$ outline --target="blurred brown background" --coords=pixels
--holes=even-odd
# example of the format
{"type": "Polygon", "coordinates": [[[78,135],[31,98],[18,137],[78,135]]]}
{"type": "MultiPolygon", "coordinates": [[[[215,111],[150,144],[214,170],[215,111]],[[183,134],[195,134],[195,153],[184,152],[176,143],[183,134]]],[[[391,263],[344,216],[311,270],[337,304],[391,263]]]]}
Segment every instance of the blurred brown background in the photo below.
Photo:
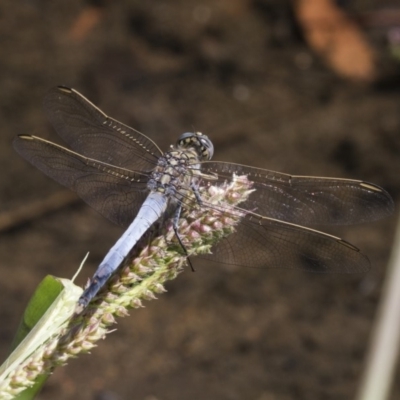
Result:
{"type": "MultiPolygon", "coordinates": [[[[5,359],[20,317],[33,290],[46,274],[71,277],[87,251],[92,252],[78,282],[83,285],[122,231],[81,202],[65,197],[62,188],[29,165],[14,152],[10,144],[15,134],[28,133],[59,140],[42,113],[41,99],[48,88],[61,84],[76,88],[111,116],[146,133],[165,150],[182,132],[198,130],[208,134],[215,144],[215,159],[232,161],[290,173],[305,175],[350,177],[370,181],[385,187],[397,199],[400,186],[400,69],[395,57],[398,20],[383,8],[396,6],[395,1],[359,0],[355,1],[221,0],[86,1],[4,0],[0,2],[0,142],[0,217],[6,222],[0,238],[0,356],[5,359]],[[51,196],[60,194],[66,205],[62,206],[51,196]]],[[[92,352],[55,371],[41,394],[40,399],[165,400],[180,399],[329,400],[353,398],[357,389],[391,247],[396,217],[362,226],[327,229],[360,247],[370,258],[373,268],[366,276],[311,275],[295,271],[257,270],[242,268],[203,268],[194,274],[187,270],[167,286],[168,292],[118,323],[117,329],[92,352]]],[[[391,398],[400,399],[399,378],[391,398]]]]}

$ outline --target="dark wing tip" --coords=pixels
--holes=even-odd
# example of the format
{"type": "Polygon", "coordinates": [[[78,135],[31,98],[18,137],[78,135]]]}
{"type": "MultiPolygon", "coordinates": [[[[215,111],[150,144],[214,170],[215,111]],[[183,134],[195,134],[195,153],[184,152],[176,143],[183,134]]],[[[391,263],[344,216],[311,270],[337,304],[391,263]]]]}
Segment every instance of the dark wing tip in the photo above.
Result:
{"type": "Polygon", "coordinates": [[[380,207],[382,211],[379,218],[385,217],[390,215],[394,212],[395,206],[394,201],[390,194],[386,190],[379,186],[369,182],[361,181],[360,186],[367,191],[376,193],[379,197],[380,203],[380,207]]]}
{"type": "Polygon", "coordinates": [[[58,85],[57,88],[58,90],[63,92],[70,93],[74,90],[73,89],[63,85],[58,85]]]}
{"type": "Polygon", "coordinates": [[[357,266],[354,268],[349,269],[348,271],[343,271],[346,273],[365,273],[369,272],[371,268],[371,264],[370,261],[367,256],[362,253],[361,253],[360,249],[355,246],[347,241],[339,238],[337,241],[337,243],[345,247],[351,251],[355,251],[354,252],[359,254],[358,259],[357,266]]]}
{"type": "Polygon", "coordinates": [[[35,138],[31,135],[25,134],[19,134],[15,139],[14,137],[14,142],[18,140],[19,139],[28,140],[32,140],[35,138]]]}
{"type": "Polygon", "coordinates": [[[24,150],[23,149],[25,146],[24,142],[29,141],[33,141],[34,139],[35,138],[31,135],[23,134],[19,134],[13,139],[12,144],[14,149],[18,154],[23,155],[20,153],[24,150]]]}

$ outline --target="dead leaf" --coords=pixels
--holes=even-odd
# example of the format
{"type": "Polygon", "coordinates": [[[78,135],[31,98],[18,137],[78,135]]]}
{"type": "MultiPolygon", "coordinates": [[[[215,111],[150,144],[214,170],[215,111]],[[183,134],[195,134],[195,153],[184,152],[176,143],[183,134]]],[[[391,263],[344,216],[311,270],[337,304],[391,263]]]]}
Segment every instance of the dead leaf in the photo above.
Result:
{"type": "Polygon", "coordinates": [[[332,0],[295,0],[294,5],[295,13],[304,33],[305,37],[312,49],[320,55],[335,72],[344,77],[355,80],[362,81],[372,81],[375,77],[376,73],[375,58],[374,52],[357,25],[332,0]]]}
{"type": "Polygon", "coordinates": [[[86,7],[77,18],[75,22],[71,27],[68,35],[70,39],[76,41],[80,41],[84,39],[90,32],[99,22],[103,14],[102,10],[97,7],[86,7]]]}

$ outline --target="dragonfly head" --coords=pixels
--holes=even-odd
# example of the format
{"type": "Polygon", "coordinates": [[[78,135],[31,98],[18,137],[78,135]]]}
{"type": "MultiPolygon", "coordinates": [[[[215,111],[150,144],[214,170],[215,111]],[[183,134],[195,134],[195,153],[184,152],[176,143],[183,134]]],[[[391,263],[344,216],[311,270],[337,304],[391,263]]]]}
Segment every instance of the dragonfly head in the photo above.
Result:
{"type": "Polygon", "coordinates": [[[202,161],[206,161],[211,159],[213,155],[214,151],[214,147],[210,139],[205,135],[199,132],[187,132],[182,134],[178,140],[177,143],[178,148],[194,148],[202,161]]]}

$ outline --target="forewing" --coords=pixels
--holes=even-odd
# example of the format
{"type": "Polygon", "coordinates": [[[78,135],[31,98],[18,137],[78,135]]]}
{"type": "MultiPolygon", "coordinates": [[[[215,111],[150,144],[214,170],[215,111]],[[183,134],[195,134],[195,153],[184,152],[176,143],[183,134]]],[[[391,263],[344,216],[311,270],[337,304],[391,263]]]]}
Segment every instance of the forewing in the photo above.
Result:
{"type": "Polygon", "coordinates": [[[300,225],[337,224],[351,224],[376,220],[389,215],[393,212],[394,204],[390,195],[383,189],[373,184],[357,180],[331,178],[288,175],[272,171],[237,164],[211,161],[202,163],[201,168],[202,172],[217,175],[220,182],[232,179],[232,174],[245,175],[252,183],[252,188],[256,190],[250,195],[248,200],[240,205],[243,208],[264,216],[300,225]]]}
{"type": "Polygon", "coordinates": [[[137,131],[109,117],[76,90],[63,87],[57,87],[50,90],[44,98],[44,108],[48,118],[58,133],[71,149],[87,157],[123,168],[148,171],[153,167],[162,152],[151,139],[137,131]]]}
{"type": "Polygon", "coordinates": [[[73,190],[86,202],[101,214],[115,223],[124,226],[130,224],[136,215],[147,194],[146,183],[149,177],[128,170],[110,165],[82,156],[63,147],[37,137],[28,135],[20,135],[14,140],[13,144],[17,152],[41,171],[61,184],[73,190]]]}
{"type": "Polygon", "coordinates": [[[368,258],[355,247],[342,239],[314,230],[283,222],[248,214],[237,227],[236,232],[219,242],[212,250],[212,254],[204,257],[216,262],[257,268],[289,268],[322,273],[359,273],[368,271],[370,264],[368,258]]]}

